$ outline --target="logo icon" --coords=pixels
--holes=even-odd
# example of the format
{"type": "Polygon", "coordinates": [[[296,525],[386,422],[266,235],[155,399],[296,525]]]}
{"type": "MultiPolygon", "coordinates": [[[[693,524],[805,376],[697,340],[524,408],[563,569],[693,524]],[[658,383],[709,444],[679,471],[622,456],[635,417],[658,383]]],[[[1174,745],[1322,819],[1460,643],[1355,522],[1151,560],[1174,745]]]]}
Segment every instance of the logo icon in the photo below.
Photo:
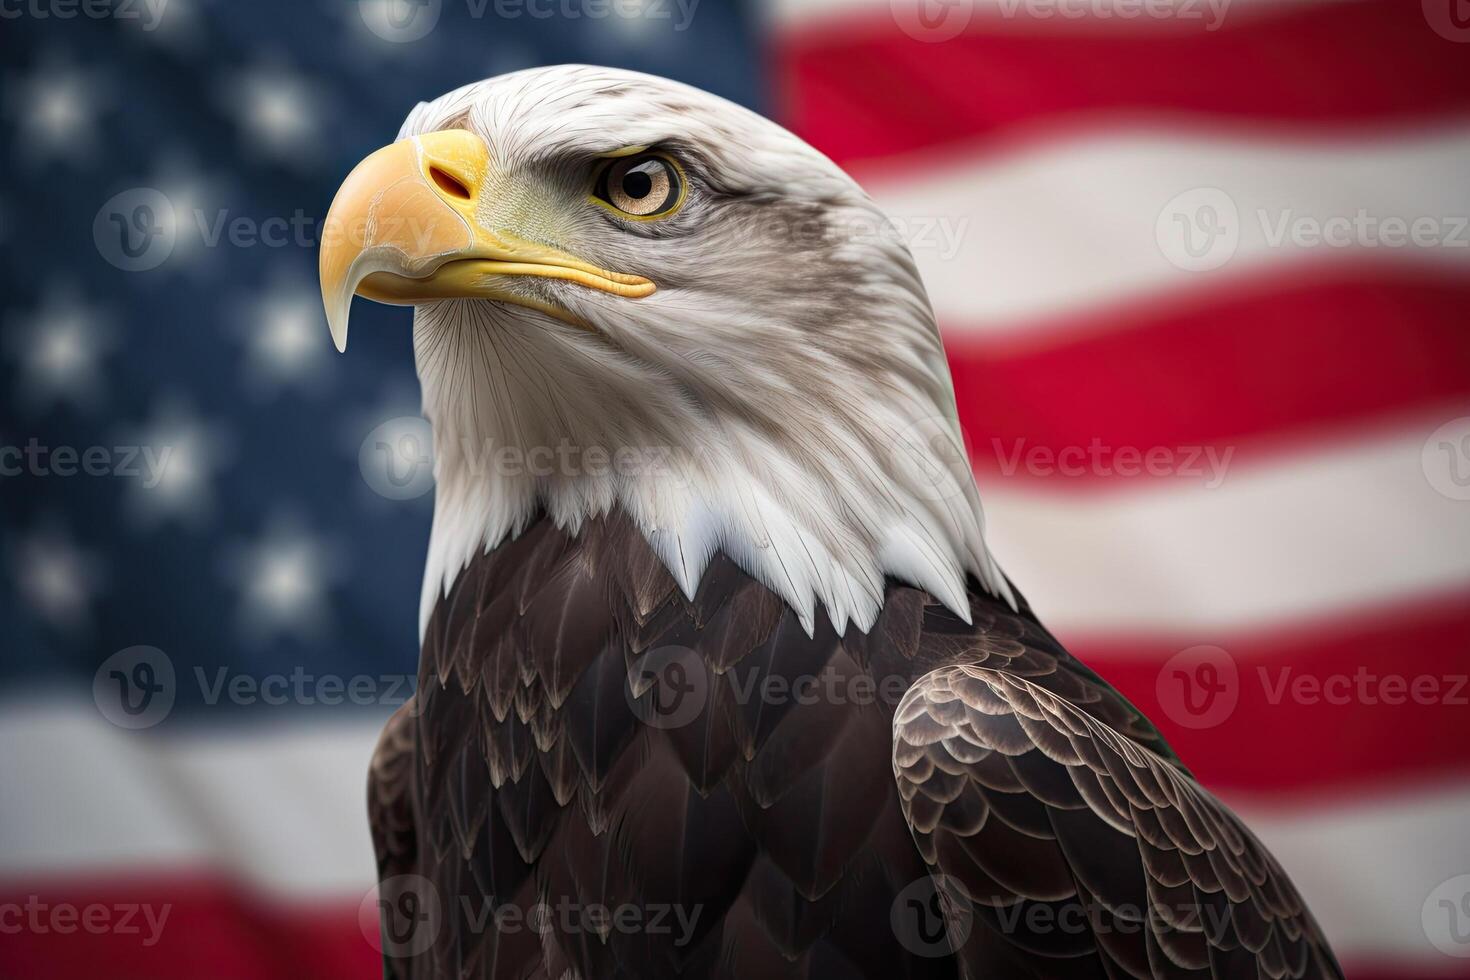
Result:
{"type": "Polygon", "coordinates": [[[952,955],[964,947],[973,926],[973,912],[970,902],[957,882],[945,875],[939,874],[924,877],[908,885],[895,897],[890,910],[890,924],[901,945],[915,955],[932,958],[952,955]]]}
{"type": "Polygon", "coordinates": [[[93,224],[94,243],[100,255],[113,266],[127,272],[149,271],[164,263],[171,255],[175,246],[177,232],[174,209],[170,200],[161,192],[152,188],[132,188],[110,198],[98,211],[93,224]]]}
{"type": "Polygon", "coordinates": [[[1458,43],[1470,42],[1470,0],[1423,0],[1423,11],[1426,21],[1435,32],[1447,40],[1458,43]]]}
{"type": "Polygon", "coordinates": [[[441,899],[432,882],[420,875],[408,874],[386,878],[366,894],[359,908],[359,925],[365,938],[378,951],[392,957],[404,958],[415,956],[429,949],[436,939],[443,920],[441,899]]]}
{"type": "Polygon", "coordinates": [[[149,646],[133,646],[114,653],[103,662],[94,675],[93,696],[99,710],[108,721],[121,728],[136,730],[149,728],[164,720],[172,709],[176,695],[175,671],[171,660],[162,650],[149,646]]]}
{"type": "Polygon", "coordinates": [[[359,0],[359,12],[365,25],[373,34],[391,43],[407,43],[422,39],[434,29],[441,14],[442,0],[359,0]]]}
{"type": "Polygon", "coordinates": [[[1435,491],[1450,499],[1470,502],[1470,417],[1462,417],[1446,423],[1434,431],[1424,445],[1421,457],[1423,471],[1428,481],[1435,491]]]}
{"type": "Polygon", "coordinates": [[[658,729],[677,729],[689,724],[701,715],[709,696],[710,680],[708,669],[699,653],[681,646],[665,646],[650,650],[635,660],[629,670],[625,695],[634,714],[646,724],[658,729]]]}
{"type": "Polygon", "coordinates": [[[1470,874],[1462,874],[1449,879],[1437,886],[1426,899],[1421,910],[1421,921],[1426,936],[1434,947],[1447,956],[1470,959],[1470,874]]]}
{"type": "Polygon", "coordinates": [[[905,486],[917,499],[938,502],[962,496],[971,484],[971,467],[966,443],[957,421],[944,416],[934,416],[916,420],[897,433],[888,451],[893,472],[905,481],[905,486]]]}
{"type": "Polygon", "coordinates": [[[434,466],[432,428],[427,420],[418,416],[401,416],[389,420],[374,428],[362,442],[359,452],[359,467],[364,479],[370,488],[383,497],[394,500],[414,499],[430,491],[434,484],[434,466]]]}
{"type": "Polygon", "coordinates": [[[968,27],[975,13],[975,0],[890,0],[891,13],[896,23],[903,32],[915,40],[937,43],[952,39],[960,34],[968,27]]]}
{"type": "Polygon", "coordinates": [[[1190,272],[1203,272],[1218,269],[1230,261],[1238,249],[1241,232],[1238,208],[1230,196],[1218,188],[1196,188],[1177,195],[1166,204],[1157,218],[1155,228],[1156,241],[1165,258],[1176,267],[1190,272]]]}
{"type": "Polygon", "coordinates": [[[1188,648],[1173,655],[1163,666],[1156,680],[1156,694],[1166,714],[1179,725],[1192,729],[1203,729],[1217,726],[1229,718],[1239,702],[1240,686],[1238,666],[1228,652],[1217,646],[1200,645],[1188,648]]]}

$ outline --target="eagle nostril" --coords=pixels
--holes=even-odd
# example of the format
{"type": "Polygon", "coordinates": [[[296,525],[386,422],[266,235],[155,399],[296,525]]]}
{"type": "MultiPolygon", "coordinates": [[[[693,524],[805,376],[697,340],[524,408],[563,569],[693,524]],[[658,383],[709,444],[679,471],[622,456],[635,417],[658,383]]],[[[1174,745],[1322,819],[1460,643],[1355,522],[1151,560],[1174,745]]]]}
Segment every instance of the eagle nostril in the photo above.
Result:
{"type": "Polygon", "coordinates": [[[431,166],[429,170],[430,176],[433,181],[442,191],[451,196],[468,201],[472,196],[468,188],[459,180],[447,172],[436,166],[431,166]]]}

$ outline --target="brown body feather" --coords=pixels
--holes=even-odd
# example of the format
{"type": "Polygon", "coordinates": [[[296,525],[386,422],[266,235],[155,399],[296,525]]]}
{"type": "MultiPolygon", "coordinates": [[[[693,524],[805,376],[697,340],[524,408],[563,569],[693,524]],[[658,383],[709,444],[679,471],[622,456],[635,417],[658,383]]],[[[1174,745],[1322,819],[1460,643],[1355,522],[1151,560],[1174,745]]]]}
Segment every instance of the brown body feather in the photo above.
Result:
{"type": "Polygon", "coordinates": [[[797,977],[1338,977],[1319,931],[1273,860],[1226,811],[1191,780],[1146,718],[1070,655],[1031,617],[971,588],[974,624],[967,625],[923,592],[891,581],[875,628],[838,637],[824,619],[810,638],[789,608],[723,556],[716,556],[693,601],[684,598],[635,527],[615,516],[590,522],[574,538],[545,520],[470,564],[435,610],[426,632],[416,697],[386,728],[370,777],[370,811],[381,879],[387,969],[391,977],[797,977]]]}

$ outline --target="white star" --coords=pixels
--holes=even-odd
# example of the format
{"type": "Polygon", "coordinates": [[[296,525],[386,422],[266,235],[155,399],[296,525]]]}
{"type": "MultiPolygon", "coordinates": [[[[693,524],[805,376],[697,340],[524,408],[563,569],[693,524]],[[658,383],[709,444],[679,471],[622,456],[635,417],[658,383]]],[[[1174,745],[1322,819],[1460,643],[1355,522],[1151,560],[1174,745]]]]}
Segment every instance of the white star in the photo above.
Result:
{"type": "Polygon", "coordinates": [[[139,19],[143,37],[180,53],[191,51],[199,47],[203,38],[203,31],[198,0],[167,0],[166,5],[154,16],[139,19]]]}
{"type": "Polygon", "coordinates": [[[487,76],[503,74],[535,66],[541,61],[536,49],[526,44],[515,41],[506,41],[491,45],[487,76]]]}
{"type": "Polygon", "coordinates": [[[96,308],[88,305],[74,286],[68,283],[56,283],[47,288],[37,308],[14,323],[7,354],[18,366],[17,393],[22,403],[35,410],[47,411],[62,403],[81,408],[93,407],[101,400],[103,384],[100,362],[114,345],[110,325],[96,308]]]}
{"type": "Polygon", "coordinates": [[[96,557],[78,548],[66,532],[53,528],[38,533],[24,542],[13,557],[13,570],[21,593],[30,608],[54,625],[74,629],[87,621],[91,602],[100,587],[101,577],[96,557]]]}
{"type": "Polygon", "coordinates": [[[645,56],[671,51],[675,46],[683,29],[687,28],[687,16],[678,3],[666,3],[659,0],[618,0],[606,20],[596,22],[599,28],[588,35],[589,42],[610,53],[637,48],[645,56]]]}
{"type": "Polygon", "coordinates": [[[424,56],[434,51],[432,40],[435,30],[439,29],[444,0],[357,0],[334,7],[352,46],[350,50],[362,60],[382,59],[387,60],[424,56]]]}
{"type": "Polygon", "coordinates": [[[97,156],[96,120],[108,101],[106,86],[96,72],[79,69],[63,58],[48,54],[28,76],[10,79],[6,85],[6,115],[16,120],[16,133],[10,142],[21,162],[32,166],[60,159],[83,165],[93,162],[97,156]]]}
{"type": "Polygon", "coordinates": [[[240,593],[238,612],[240,630],[250,639],[260,641],[283,635],[307,637],[321,633],[330,620],[328,593],[340,570],[331,549],[297,520],[282,517],[273,520],[255,542],[234,549],[227,563],[227,574],[240,593]]]}
{"type": "Polygon", "coordinates": [[[299,166],[313,158],[320,147],[318,124],[324,113],[319,89],[308,79],[284,66],[273,64],[254,67],[238,74],[226,84],[224,92],[227,107],[234,115],[250,150],[267,159],[299,166]]]}
{"type": "Polygon", "coordinates": [[[614,16],[610,18],[612,25],[631,41],[639,41],[651,38],[657,31],[673,32],[674,22],[665,18],[675,14],[674,5],[666,5],[654,0],[624,0],[614,7],[614,16]]]}
{"type": "Polygon", "coordinates": [[[221,252],[227,244],[226,227],[232,216],[223,203],[232,199],[226,179],[201,171],[187,152],[175,151],[166,156],[157,167],[148,185],[162,192],[172,206],[168,219],[173,221],[173,248],[169,256],[170,268],[182,268],[202,273],[207,265],[206,259],[221,252]]]}
{"type": "Polygon", "coordinates": [[[246,347],[246,373],[250,384],[271,395],[283,387],[293,386],[305,393],[319,391],[323,383],[329,347],[319,292],[303,279],[281,278],[269,285],[257,298],[240,300],[235,306],[243,312],[235,327],[246,347]]]}
{"type": "Polygon", "coordinates": [[[153,408],[150,418],[136,431],[123,434],[118,441],[119,447],[136,447],[135,473],[127,487],[129,504],[136,522],[147,529],[169,521],[196,527],[214,511],[213,477],[233,456],[232,443],[223,427],[200,418],[179,399],[165,399],[153,408]]]}

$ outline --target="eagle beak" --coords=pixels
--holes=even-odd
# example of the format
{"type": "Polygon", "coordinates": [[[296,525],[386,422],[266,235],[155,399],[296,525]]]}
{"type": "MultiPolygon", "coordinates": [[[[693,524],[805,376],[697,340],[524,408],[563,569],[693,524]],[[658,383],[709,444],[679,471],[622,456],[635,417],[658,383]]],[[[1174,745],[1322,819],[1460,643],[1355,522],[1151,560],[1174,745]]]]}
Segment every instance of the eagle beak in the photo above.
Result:
{"type": "Polygon", "coordinates": [[[567,310],[507,290],[505,277],[530,276],[565,280],[622,297],[635,298],[651,294],[657,288],[648,278],[603,270],[556,249],[518,239],[508,232],[491,233],[478,220],[487,202],[482,197],[489,173],[489,152],[482,139],[469,131],[454,129],[406,138],[372,153],[352,170],[338,191],[328,212],[319,259],[320,284],[330,331],[339,351],[345,350],[350,307],[354,294],[387,304],[406,305],[451,298],[489,298],[533,308],[563,320],[581,325],[567,310]]]}

